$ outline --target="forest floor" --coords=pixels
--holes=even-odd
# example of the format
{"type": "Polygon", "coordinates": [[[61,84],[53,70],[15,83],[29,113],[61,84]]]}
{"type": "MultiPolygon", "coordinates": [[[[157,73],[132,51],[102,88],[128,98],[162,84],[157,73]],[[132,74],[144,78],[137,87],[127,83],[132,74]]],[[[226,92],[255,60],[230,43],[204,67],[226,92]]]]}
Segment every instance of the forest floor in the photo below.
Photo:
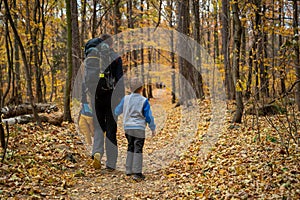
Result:
{"type": "MultiPolygon", "coordinates": [[[[147,135],[145,145],[145,180],[140,182],[133,181],[130,177],[126,176],[123,169],[127,143],[121,125],[118,129],[118,139],[119,151],[118,170],[111,172],[104,169],[97,170],[93,169],[88,146],[84,144],[74,123],[65,123],[60,127],[45,124],[43,129],[39,128],[33,124],[11,126],[8,150],[4,162],[0,164],[0,199],[300,199],[300,155],[299,148],[291,141],[288,155],[282,147],[279,136],[267,121],[271,118],[275,124],[279,123],[280,116],[259,117],[258,121],[251,115],[244,116],[242,124],[231,124],[234,107],[227,106],[224,122],[213,135],[206,135],[212,122],[211,103],[207,100],[199,101],[197,109],[191,111],[193,117],[195,111],[199,114],[194,116],[197,121],[196,129],[191,126],[194,122],[189,118],[183,120],[184,108],[170,104],[170,92],[166,90],[155,90],[155,98],[150,101],[158,127],[157,135],[152,138],[147,135]],[[183,132],[190,134],[184,135],[175,142],[176,135],[183,132]],[[214,142],[208,144],[208,137],[214,142]],[[260,126],[253,125],[255,120],[260,126]],[[162,162],[158,163],[156,159],[160,158],[162,162]],[[203,152],[204,145],[207,151],[203,152]],[[193,134],[189,133],[196,130],[193,134]]],[[[102,167],[106,167],[103,162],[102,167]]]]}

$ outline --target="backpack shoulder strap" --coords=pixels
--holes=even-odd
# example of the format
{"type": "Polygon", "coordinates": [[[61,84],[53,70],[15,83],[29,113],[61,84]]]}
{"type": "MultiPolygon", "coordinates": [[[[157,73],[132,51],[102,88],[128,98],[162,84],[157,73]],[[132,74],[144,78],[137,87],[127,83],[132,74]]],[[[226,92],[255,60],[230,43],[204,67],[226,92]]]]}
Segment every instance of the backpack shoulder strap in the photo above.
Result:
{"type": "Polygon", "coordinates": [[[90,51],[91,48],[96,48],[103,40],[99,38],[94,38],[90,39],[85,45],[84,50],[85,55],[87,56],[90,51]]]}
{"type": "Polygon", "coordinates": [[[85,53],[86,57],[88,57],[88,56],[92,51],[96,52],[100,51],[95,47],[89,47],[91,48],[87,49],[85,53]]]}

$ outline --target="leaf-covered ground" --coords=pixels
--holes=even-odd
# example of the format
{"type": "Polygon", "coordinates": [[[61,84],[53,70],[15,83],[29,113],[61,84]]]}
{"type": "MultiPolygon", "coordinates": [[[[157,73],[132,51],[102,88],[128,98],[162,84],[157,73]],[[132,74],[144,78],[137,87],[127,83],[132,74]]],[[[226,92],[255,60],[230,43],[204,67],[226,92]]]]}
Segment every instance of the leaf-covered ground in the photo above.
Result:
{"type": "MultiPolygon", "coordinates": [[[[8,151],[4,163],[0,163],[0,199],[6,199],[300,199],[300,153],[292,143],[289,156],[281,147],[278,135],[270,126],[263,117],[259,119],[260,129],[259,139],[257,127],[252,125],[253,117],[248,115],[244,120],[244,124],[230,124],[231,114],[228,110],[224,126],[217,131],[218,139],[204,157],[201,149],[207,142],[207,130],[211,122],[210,102],[205,100],[199,103],[199,113],[198,130],[191,143],[184,148],[184,152],[174,157],[174,161],[159,169],[145,173],[147,180],[140,182],[134,182],[121,171],[109,172],[104,169],[94,170],[91,166],[92,161],[83,144],[74,124],[64,124],[60,127],[45,125],[43,130],[32,124],[11,126],[8,151]]],[[[174,132],[182,131],[179,124],[182,123],[182,108],[167,103],[166,96],[157,94],[157,98],[151,101],[151,105],[160,104],[165,110],[161,113],[157,112],[159,116],[165,119],[163,126],[155,137],[146,139],[145,148],[145,153],[151,152],[166,145],[174,136],[174,132]]],[[[119,149],[126,150],[126,142],[121,126],[118,131],[119,149]]],[[[170,151],[164,153],[172,155],[170,151]]]]}

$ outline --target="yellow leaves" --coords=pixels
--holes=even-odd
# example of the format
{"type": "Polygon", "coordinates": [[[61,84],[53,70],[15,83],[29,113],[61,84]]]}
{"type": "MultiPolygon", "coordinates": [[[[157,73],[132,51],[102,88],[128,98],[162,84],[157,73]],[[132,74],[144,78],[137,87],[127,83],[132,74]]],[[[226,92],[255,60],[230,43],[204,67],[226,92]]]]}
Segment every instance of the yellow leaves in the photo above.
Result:
{"type": "MultiPolygon", "coordinates": [[[[0,197],[3,198],[1,192],[3,192],[5,197],[8,192],[12,195],[27,195],[39,197],[54,194],[66,194],[69,187],[76,185],[76,177],[85,177],[85,172],[80,167],[69,160],[64,159],[66,154],[71,151],[76,152],[84,151],[83,146],[75,146],[73,143],[80,139],[70,133],[71,129],[74,133],[74,124],[70,125],[65,125],[62,127],[44,126],[44,130],[37,129],[31,124],[28,125],[15,125],[10,133],[13,135],[10,143],[14,145],[13,154],[8,146],[8,154],[6,162],[10,164],[4,164],[1,166],[0,177],[4,177],[4,179],[0,178],[0,182],[3,187],[3,191],[1,188],[0,197]],[[22,184],[22,190],[15,190],[22,184]],[[44,188],[48,188],[48,191],[44,191],[44,188]]],[[[80,160],[86,154],[81,154],[72,154],[75,159],[80,160]]]]}
{"type": "Polygon", "coordinates": [[[219,174],[223,176],[224,174],[225,176],[226,170],[222,169],[220,171],[219,169],[219,174]]]}
{"type": "Polygon", "coordinates": [[[28,169],[29,175],[34,176],[35,176],[39,173],[37,172],[40,170],[35,167],[28,169]]]}
{"type": "Polygon", "coordinates": [[[236,91],[239,92],[243,92],[241,91],[245,90],[246,86],[246,81],[242,81],[241,79],[238,79],[236,83],[236,91]]]}
{"type": "Polygon", "coordinates": [[[169,177],[167,178],[173,178],[177,176],[177,174],[172,173],[165,176],[169,177]]]}

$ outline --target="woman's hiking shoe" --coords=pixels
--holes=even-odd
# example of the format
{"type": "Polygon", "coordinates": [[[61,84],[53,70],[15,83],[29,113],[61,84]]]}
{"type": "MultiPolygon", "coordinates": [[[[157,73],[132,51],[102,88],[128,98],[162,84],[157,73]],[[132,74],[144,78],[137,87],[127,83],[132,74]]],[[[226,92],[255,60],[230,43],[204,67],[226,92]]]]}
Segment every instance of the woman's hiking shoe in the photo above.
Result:
{"type": "Polygon", "coordinates": [[[138,182],[144,180],[145,178],[145,176],[141,173],[136,173],[138,174],[134,174],[132,178],[133,180],[138,182]]]}
{"type": "Polygon", "coordinates": [[[101,169],[101,157],[100,153],[95,153],[93,157],[93,163],[92,163],[94,168],[97,169],[101,169]]]}

